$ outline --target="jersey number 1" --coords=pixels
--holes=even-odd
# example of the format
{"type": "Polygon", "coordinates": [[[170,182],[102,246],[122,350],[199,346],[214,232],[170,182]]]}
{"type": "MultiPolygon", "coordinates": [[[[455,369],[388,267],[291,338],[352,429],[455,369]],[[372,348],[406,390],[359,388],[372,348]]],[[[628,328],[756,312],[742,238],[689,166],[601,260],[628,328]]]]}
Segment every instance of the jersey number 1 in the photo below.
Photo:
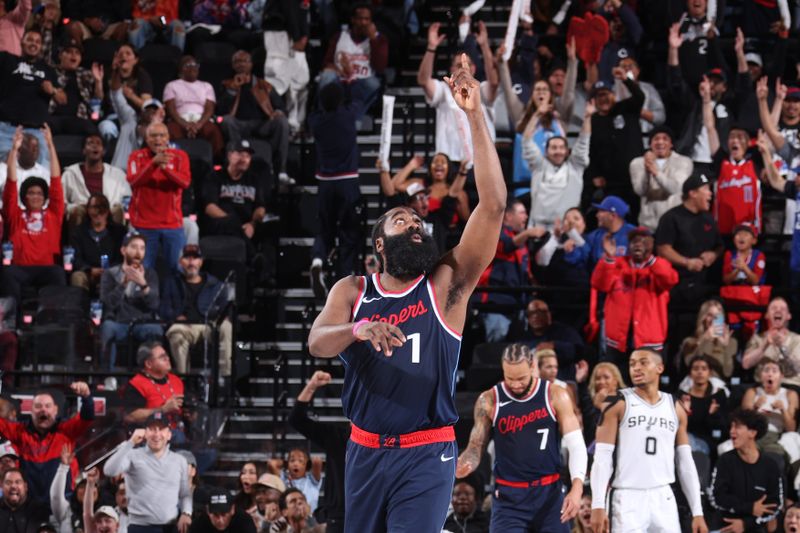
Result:
{"type": "Polygon", "coordinates": [[[411,362],[414,363],[420,363],[420,355],[421,333],[414,333],[412,334],[406,335],[407,340],[411,342],[412,353],[411,362]]]}

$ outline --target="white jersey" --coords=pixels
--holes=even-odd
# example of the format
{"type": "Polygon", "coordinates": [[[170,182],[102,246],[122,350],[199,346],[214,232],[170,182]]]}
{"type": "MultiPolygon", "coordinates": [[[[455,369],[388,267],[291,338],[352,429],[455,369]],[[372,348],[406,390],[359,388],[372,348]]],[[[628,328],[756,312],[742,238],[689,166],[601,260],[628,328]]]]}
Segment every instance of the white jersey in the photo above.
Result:
{"type": "Polygon", "coordinates": [[[334,60],[338,68],[342,69],[343,58],[346,57],[352,68],[351,75],[348,81],[375,76],[370,63],[371,51],[370,41],[367,37],[359,43],[356,43],[351,36],[349,29],[343,29],[337,42],[334,56],[334,60]]]}
{"type": "Polygon", "coordinates": [[[616,489],[650,489],[670,484],[675,481],[675,442],[679,423],[673,399],[669,393],[660,392],[660,400],[652,406],[636,394],[632,388],[621,389],[625,404],[625,411],[620,423],[616,447],[616,465],[612,487],[616,489]]]}

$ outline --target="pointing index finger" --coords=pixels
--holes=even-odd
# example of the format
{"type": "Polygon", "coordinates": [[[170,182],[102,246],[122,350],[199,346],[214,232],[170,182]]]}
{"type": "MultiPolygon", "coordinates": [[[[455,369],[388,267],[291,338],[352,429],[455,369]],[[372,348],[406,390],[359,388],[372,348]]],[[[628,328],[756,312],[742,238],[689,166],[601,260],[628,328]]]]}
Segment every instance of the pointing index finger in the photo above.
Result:
{"type": "Polygon", "coordinates": [[[469,62],[468,57],[466,53],[462,53],[461,56],[461,67],[466,70],[469,70],[469,62]]]}

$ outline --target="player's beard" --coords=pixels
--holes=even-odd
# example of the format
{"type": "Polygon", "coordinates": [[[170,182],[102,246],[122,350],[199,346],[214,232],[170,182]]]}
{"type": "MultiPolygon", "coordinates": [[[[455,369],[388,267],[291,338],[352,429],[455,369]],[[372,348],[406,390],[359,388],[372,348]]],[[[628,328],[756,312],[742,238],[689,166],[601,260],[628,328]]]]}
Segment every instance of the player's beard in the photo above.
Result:
{"type": "Polygon", "coordinates": [[[402,234],[393,236],[384,236],[385,271],[390,275],[399,279],[413,279],[422,274],[431,272],[439,257],[439,251],[432,237],[421,229],[410,229],[402,234]],[[422,242],[415,242],[411,239],[415,234],[421,236],[422,242]]]}
{"type": "Polygon", "coordinates": [[[514,393],[513,391],[509,391],[514,398],[519,399],[523,398],[528,394],[529,394],[532,388],[534,382],[534,378],[535,377],[531,376],[529,383],[521,393],[514,393]]]}

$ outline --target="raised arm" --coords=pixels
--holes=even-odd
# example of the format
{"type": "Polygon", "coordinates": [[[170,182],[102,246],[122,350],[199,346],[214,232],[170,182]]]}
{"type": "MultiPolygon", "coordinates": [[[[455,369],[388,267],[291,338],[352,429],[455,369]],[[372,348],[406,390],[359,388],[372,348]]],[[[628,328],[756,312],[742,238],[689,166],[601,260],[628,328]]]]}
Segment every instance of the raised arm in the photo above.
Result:
{"type": "Polygon", "coordinates": [[[375,166],[379,169],[381,190],[386,197],[391,197],[401,192],[405,192],[407,186],[406,183],[409,177],[419,168],[424,164],[424,159],[421,155],[416,155],[408,161],[406,165],[393,176],[391,176],[390,171],[382,168],[382,163],[379,159],[375,166]]]}
{"type": "Polygon", "coordinates": [[[94,507],[95,503],[94,490],[98,485],[99,475],[99,471],[96,467],[89,470],[86,474],[87,481],[86,490],[84,494],[83,511],[83,515],[84,529],[85,533],[96,533],[94,518],[94,507]]]}
{"type": "Polygon", "coordinates": [[[757,81],[756,88],[756,93],[759,110],[759,115],[764,132],[768,135],[776,151],[780,151],[783,147],[785,143],[785,139],[778,129],[778,121],[773,119],[768,107],[768,81],[766,77],[762,77],[757,81]]]}
{"type": "Polygon", "coordinates": [[[444,310],[445,320],[459,332],[463,327],[465,318],[464,307],[481,274],[494,257],[495,249],[485,244],[498,241],[507,197],[506,187],[496,149],[489,133],[481,107],[480,84],[471,76],[467,54],[462,54],[460,68],[452,78],[446,79],[453,93],[454,99],[467,116],[474,148],[474,172],[479,201],[468,221],[458,245],[441,259],[432,276],[436,288],[447,295],[444,310]],[[453,309],[457,303],[459,308],[457,312],[453,309]]]}
{"type": "Polygon", "coordinates": [[[488,31],[484,22],[481,21],[478,23],[479,29],[476,39],[481,51],[483,57],[484,69],[486,76],[486,80],[488,84],[487,104],[491,105],[495,99],[499,85],[498,73],[495,64],[493,55],[489,43],[488,31]]]}
{"type": "Polygon", "coordinates": [[[428,41],[426,50],[421,61],[417,77],[417,84],[423,88],[428,99],[433,99],[435,91],[435,82],[433,78],[433,70],[436,50],[445,38],[445,35],[439,35],[440,23],[436,22],[431,25],[428,30],[428,41]]]}
{"type": "Polygon", "coordinates": [[[710,83],[707,77],[704,76],[699,86],[699,90],[702,102],[702,108],[703,124],[706,128],[709,142],[710,153],[713,155],[716,154],[720,147],[720,141],[718,132],[716,128],[716,123],[714,115],[714,102],[711,97],[710,88],[710,83]]]}
{"type": "Polygon", "coordinates": [[[476,401],[474,408],[474,424],[470,434],[468,446],[461,454],[458,459],[456,470],[456,478],[463,478],[475,471],[481,462],[481,458],[488,442],[493,421],[492,418],[495,407],[495,401],[493,389],[489,389],[481,394],[476,401]]]}
{"type": "Polygon", "coordinates": [[[505,44],[501,44],[496,51],[495,56],[495,60],[501,85],[503,89],[503,93],[509,117],[509,122],[513,125],[517,124],[524,114],[524,104],[514,90],[508,63],[502,58],[505,51],[505,44]]]}

